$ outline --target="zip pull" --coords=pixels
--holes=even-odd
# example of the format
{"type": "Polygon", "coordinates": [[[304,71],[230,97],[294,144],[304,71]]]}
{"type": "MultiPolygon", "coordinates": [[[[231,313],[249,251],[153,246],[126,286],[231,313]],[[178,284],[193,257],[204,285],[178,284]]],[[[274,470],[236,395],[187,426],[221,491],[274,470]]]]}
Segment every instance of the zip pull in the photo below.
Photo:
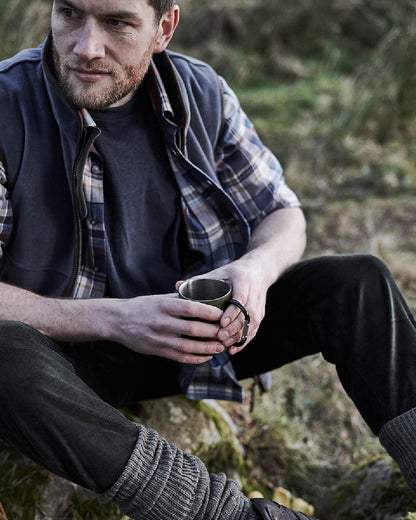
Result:
{"type": "Polygon", "coordinates": [[[88,210],[84,192],[83,181],[84,171],[86,162],[87,162],[90,150],[96,138],[100,135],[101,131],[95,126],[88,126],[83,128],[83,134],[77,158],[75,162],[74,171],[73,170],[74,195],[76,199],[79,218],[84,219],[88,216],[88,210]]]}

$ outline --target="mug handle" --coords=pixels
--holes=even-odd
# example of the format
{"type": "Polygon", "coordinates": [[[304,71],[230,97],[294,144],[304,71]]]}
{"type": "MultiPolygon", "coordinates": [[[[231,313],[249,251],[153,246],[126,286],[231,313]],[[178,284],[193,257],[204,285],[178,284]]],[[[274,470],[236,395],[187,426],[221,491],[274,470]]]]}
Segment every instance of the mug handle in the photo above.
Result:
{"type": "Polygon", "coordinates": [[[232,297],[228,303],[233,304],[239,308],[243,314],[245,319],[245,322],[241,340],[238,342],[233,344],[233,346],[240,347],[244,345],[247,339],[248,331],[249,330],[250,318],[249,314],[246,308],[237,300],[233,298],[232,297]]]}

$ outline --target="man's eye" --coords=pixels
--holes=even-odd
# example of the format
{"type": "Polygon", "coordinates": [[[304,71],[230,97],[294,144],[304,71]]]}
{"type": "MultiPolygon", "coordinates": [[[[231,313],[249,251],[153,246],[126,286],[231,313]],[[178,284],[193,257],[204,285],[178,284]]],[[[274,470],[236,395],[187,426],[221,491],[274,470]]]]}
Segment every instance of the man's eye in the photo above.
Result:
{"type": "Polygon", "coordinates": [[[120,20],[116,19],[110,19],[109,18],[108,23],[111,27],[118,28],[122,28],[126,26],[127,25],[126,22],[124,22],[120,20]]]}
{"type": "Polygon", "coordinates": [[[73,9],[69,8],[62,8],[61,11],[62,15],[67,18],[71,18],[74,14],[74,13],[73,9]]]}

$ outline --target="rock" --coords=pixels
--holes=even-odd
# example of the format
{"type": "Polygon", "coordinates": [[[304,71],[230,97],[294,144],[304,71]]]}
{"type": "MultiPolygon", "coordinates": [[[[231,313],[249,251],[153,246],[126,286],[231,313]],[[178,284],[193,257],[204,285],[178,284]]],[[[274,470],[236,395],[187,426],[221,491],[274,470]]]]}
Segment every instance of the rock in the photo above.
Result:
{"type": "Polygon", "coordinates": [[[326,498],[325,504],[320,513],[321,520],[331,520],[335,518],[339,520],[401,520],[405,518],[410,520],[416,509],[416,495],[405,482],[397,466],[389,456],[384,456],[372,461],[364,463],[345,477],[341,481],[335,488],[331,490],[326,498]]]}
{"type": "Polygon", "coordinates": [[[42,487],[41,496],[36,505],[35,520],[65,520],[69,506],[69,503],[72,496],[77,487],[71,483],[61,478],[55,476],[50,478],[50,480],[46,485],[42,487]]]}
{"type": "Polygon", "coordinates": [[[203,460],[209,471],[214,473],[223,472],[241,484],[241,472],[244,468],[243,449],[237,437],[237,429],[228,413],[215,401],[211,400],[191,401],[182,396],[176,396],[168,398],[141,402],[136,416],[130,414],[129,417],[133,420],[139,422],[148,428],[154,429],[169,442],[173,443],[182,449],[198,456],[203,460]]]}
{"type": "Polygon", "coordinates": [[[226,417],[226,412],[218,405],[213,404],[209,401],[190,401],[180,395],[168,398],[141,402],[136,417],[130,413],[129,417],[149,428],[155,429],[162,437],[178,446],[185,451],[195,452],[203,444],[209,446],[214,445],[233,435],[229,421],[226,417]]]}

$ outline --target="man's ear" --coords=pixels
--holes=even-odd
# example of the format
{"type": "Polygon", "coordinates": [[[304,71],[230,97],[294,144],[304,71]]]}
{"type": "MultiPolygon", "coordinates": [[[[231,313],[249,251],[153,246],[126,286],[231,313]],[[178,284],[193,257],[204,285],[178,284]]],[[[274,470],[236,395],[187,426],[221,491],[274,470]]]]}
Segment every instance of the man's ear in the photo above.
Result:
{"type": "Polygon", "coordinates": [[[159,53],[165,50],[169,43],[172,38],[179,21],[179,6],[175,5],[164,14],[161,19],[159,23],[158,36],[157,35],[154,51],[154,53],[159,53]]]}

